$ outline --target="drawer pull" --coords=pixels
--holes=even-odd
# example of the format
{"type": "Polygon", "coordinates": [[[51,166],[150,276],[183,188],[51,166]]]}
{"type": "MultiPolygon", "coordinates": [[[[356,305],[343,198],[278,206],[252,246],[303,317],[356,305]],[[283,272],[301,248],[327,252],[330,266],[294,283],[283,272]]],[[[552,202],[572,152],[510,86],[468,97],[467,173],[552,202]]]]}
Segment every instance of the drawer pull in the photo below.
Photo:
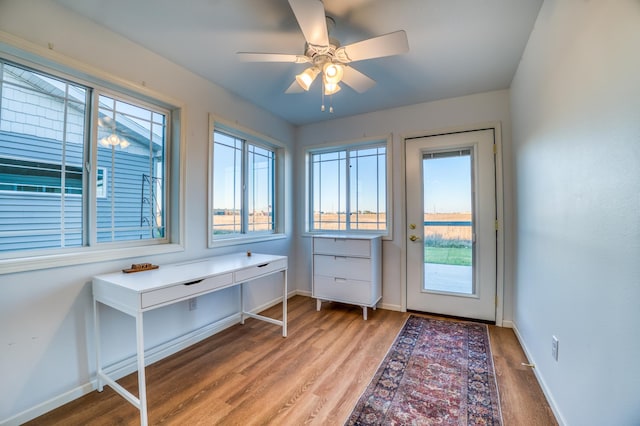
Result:
{"type": "Polygon", "coordinates": [[[348,280],[345,278],[341,278],[335,277],[334,280],[336,282],[345,282],[348,280]]]}
{"type": "Polygon", "coordinates": [[[269,263],[264,263],[266,264],[257,265],[258,268],[261,268],[269,265],[269,263]]]}
{"type": "Polygon", "coordinates": [[[190,281],[192,282],[185,283],[182,285],[188,286],[192,285],[197,284],[203,281],[203,279],[199,279],[201,280],[190,281]]]}
{"type": "Polygon", "coordinates": [[[345,261],[347,260],[347,256],[334,256],[334,260],[339,261],[345,261]]]}

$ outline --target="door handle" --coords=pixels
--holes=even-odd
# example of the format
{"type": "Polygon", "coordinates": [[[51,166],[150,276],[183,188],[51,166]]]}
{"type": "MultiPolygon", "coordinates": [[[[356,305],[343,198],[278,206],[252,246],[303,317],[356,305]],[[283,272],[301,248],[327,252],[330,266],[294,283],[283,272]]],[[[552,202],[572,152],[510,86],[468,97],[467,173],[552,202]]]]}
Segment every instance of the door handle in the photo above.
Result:
{"type": "Polygon", "coordinates": [[[412,235],[409,237],[410,241],[415,242],[421,239],[415,235],[412,235]]]}

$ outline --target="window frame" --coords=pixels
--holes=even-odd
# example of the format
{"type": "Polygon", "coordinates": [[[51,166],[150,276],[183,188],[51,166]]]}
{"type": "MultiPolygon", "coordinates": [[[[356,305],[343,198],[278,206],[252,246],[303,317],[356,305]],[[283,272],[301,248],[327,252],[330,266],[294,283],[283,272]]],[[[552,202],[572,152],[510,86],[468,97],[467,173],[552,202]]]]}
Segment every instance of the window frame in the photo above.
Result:
{"type": "MultiPolygon", "coordinates": [[[[383,240],[391,240],[393,237],[393,212],[392,161],[392,135],[373,137],[342,142],[337,142],[326,144],[309,146],[305,150],[304,158],[305,164],[305,214],[302,233],[306,236],[333,234],[376,235],[382,236],[383,240]],[[312,229],[313,217],[313,202],[314,198],[313,179],[313,171],[312,158],[313,154],[329,153],[343,151],[348,155],[349,150],[356,150],[371,148],[383,145],[386,147],[386,166],[385,170],[386,176],[386,230],[365,230],[359,229],[337,230],[332,230],[312,229]]],[[[348,199],[349,193],[344,196],[348,199]]]]}
{"type": "Polygon", "coordinates": [[[84,180],[83,189],[86,193],[83,205],[83,215],[88,222],[83,228],[85,233],[83,245],[79,247],[24,250],[0,254],[0,275],[10,273],[122,259],[140,256],[140,247],[144,247],[147,256],[183,251],[184,224],[179,219],[184,216],[184,129],[180,124],[185,104],[176,100],[138,85],[119,79],[99,69],[91,67],[27,42],[16,43],[14,39],[4,37],[0,33],[0,58],[5,61],[76,84],[86,86],[90,92],[86,122],[84,180]],[[150,239],[103,243],[96,244],[96,231],[95,212],[100,195],[94,185],[97,181],[97,101],[99,94],[112,95],[119,99],[129,100],[138,105],[148,105],[168,111],[167,121],[166,162],[167,195],[165,224],[167,231],[161,241],[150,239]]]}
{"type": "MultiPolygon", "coordinates": [[[[239,125],[223,119],[213,114],[209,114],[208,188],[207,186],[208,203],[207,218],[208,248],[213,248],[281,239],[286,237],[284,214],[285,205],[284,180],[284,170],[286,150],[284,144],[274,139],[239,125]],[[244,232],[224,235],[216,238],[213,233],[214,189],[214,133],[217,131],[245,141],[243,145],[243,163],[247,161],[245,155],[247,151],[246,143],[262,148],[273,151],[275,156],[274,167],[274,180],[273,184],[274,198],[273,208],[274,226],[273,231],[265,232],[256,231],[252,232],[244,232]]],[[[247,226],[248,214],[247,207],[243,204],[241,208],[241,230],[245,230],[247,226]]],[[[247,175],[246,164],[243,164],[244,179],[247,175]]],[[[242,203],[246,200],[246,190],[243,190],[242,203]]]]}

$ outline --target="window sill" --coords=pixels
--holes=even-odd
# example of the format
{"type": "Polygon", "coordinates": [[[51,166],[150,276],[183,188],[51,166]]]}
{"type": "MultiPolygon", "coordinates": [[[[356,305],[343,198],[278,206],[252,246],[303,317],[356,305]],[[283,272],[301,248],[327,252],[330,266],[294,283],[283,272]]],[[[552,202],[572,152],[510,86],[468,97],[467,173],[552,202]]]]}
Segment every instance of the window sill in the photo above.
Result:
{"type": "Polygon", "coordinates": [[[361,231],[343,231],[335,230],[333,231],[318,231],[312,232],[306,231],[302,233],[302,237],[310,237],[326,235],[337,234],[351,235],[356,236],[360,235],[363,236],[370,236],[377,235],[381,236],[383,241],[393,241],[392,235],[388,232],[383,232],[361,231]]]}
{"type": "Polygon", "coordinates": [[[268,234],[248,236],[215,239],[209,244],[209,248],[214,248],[230,246],[238,245],[261,242],[277,240],[284,239],[287,237],[285,233],[279,233],[275,234],[268,234]]]}
{"type": "Polygon", "coordinates": [[[140,257],[142,251],[144,256],[149,256],[184,251],[184,246],[177,244],[160,244],[156,245],[140,246],[122,248],[89,250],[22,258],[4,259],[0,260],[0,275],[20,272],[31,271],[84,264],[117,260],[122,259],[140,257]]]}

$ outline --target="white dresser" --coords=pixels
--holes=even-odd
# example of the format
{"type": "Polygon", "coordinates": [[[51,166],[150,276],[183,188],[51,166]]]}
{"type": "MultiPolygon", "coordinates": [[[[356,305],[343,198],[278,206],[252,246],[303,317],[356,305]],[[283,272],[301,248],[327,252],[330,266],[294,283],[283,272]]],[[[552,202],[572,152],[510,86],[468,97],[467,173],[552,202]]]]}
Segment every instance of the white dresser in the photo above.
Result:
{"type": "Polygon", "coordinates": [[[317,310],[320,310],[322,301],[334,301],[362,306],[364,319],[367,320],[367,308],[375,308],[377,303],[381,298],[382,289],[381,282],[381,236],[358,236],[347,234],[330,234],[313,236],[312,296],[317,299],[317,310]]]}

